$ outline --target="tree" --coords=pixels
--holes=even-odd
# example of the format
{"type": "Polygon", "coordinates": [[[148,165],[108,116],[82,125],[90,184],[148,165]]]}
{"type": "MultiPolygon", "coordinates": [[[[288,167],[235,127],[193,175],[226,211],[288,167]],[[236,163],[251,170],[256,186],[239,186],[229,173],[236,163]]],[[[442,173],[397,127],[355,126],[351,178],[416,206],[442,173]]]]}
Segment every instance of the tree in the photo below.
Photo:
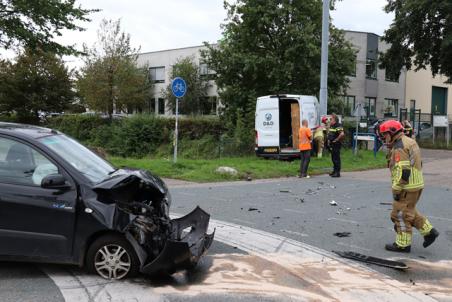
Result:
{"type": "Polygon", "coordinates": [[[385,54],[381,54],[381,67],[385,68],[398,76],[402,67],[405,67],[410,70],[414,64],[416,71],[430,66],[433,75],[440,74],[447,76],[449,82],[452,82],[452,0],[389,0],[384,10],[388,13],[395,12],[395,18],[389,29],[385,31],[384,35],[382,39],[390,44],[390,47],[385,54]]]}
{"type": "Polygon", "coordinates": [[[77,85],[82,100],[90,109],[106,113],[111,117],[114,109],[127,112],[131,109],[144,106],[144,102],[149,98],[151,85],[147,67],[138,68],[136,63],[138,51],[130,46],[130,35],[120,31],[120,21],[111,21],[103,20],[98,35],[99,41],[90,49],[85,46],[85,52],[88,54],[84,60],[85,65],[81,68],[81,72],[78,76],[77,85]]]}
{"type": "Polygon", "coordinates": [[[28,1],[0,0],[0,48],[4,48],[8,49],[17,46],[24,46],[30,49],[39,49],[60,54],[78,54],[79,52],[72,46],[64,46],[54,41],[54,38],[62,35],[62,30],[70,30],[83,31],[84,29],[76,24],[77,21],[90,21],[86,15],[99,10],[82,9],[80,6],[75,8],[75,0],[38,0],[28,1]]]}
{"type": "MultiPolygon", "coordinates": [[[[210,46],[206,44],[208,50],[203,52],[204,58],[216,72],[216,82],[220,91],[220,97],[225,107],[225,119],[236,119],[238,109],[242,109],[247,123],[247,129],[252,129],[254,124],[254,114],[256,97],[265,95],[289,93],[296,94],[318,94],[320,81],[322,2],[315,0],[294,1],[288,0],[271,1],[250,0],[239,0],[234,4],[223,3],[228,11],[228,22],[223,25],[223,37],[217,45],[210,46]]],[[[328,79],[329,95],[342,94],[348,83],[347,75],[352,73],[355,56],[350,43],[346,42],[342,32],[330,25],[329,60],[329,75],[328,79]]]]}
{"type": "Polygon", "coordinates": [[[5,61],[0,62],[0,111],[15,112],[20,122],[37,122],[39,111],[50,112],[61,112],[74,101],[75,94],[73,88],[73,83],[71,79],[71,74],[65,66],[61,58],[52,53],[36,50],[28,49],[16,58],[16,63],[5,61]]]}
{"type": "MultiPolygon", "coordinates": [[[[169,75],[171,80],[176,77],[180,77],[184,79],[188,88],[186,93],[179,105],[180,114],[202,114],[208,100],[207,95],[207,90],[209,86],[208,81],[201,78],[199,66],[196,64],[193,57],[185,57],[183,58],[179,58],[172,67],[169,75]]],[[[172,93],[171,82],[163,92],[163,97],[169,100],[169,105],[171,109],[174,109],[176,100],[172,93]]]]}

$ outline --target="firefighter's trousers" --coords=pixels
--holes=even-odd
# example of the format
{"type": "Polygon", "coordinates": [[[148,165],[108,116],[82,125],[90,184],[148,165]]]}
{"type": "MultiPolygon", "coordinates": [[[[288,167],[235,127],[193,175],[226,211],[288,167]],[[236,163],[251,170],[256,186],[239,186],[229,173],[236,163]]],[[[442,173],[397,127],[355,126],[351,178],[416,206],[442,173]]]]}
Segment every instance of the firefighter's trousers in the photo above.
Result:
{"type": "Polygon", "coordinates": [[[417,211],[416,205],[422,193],[422,189],[416,191],[410,192],[402,190],[399,201],[394,200],[391,215],[391,219],[394,224],[394,228],[397,234],[396,237],[396,244],[401,247],[411,246],[412,228],[414,227],[419,230],[422,236],[429,234],[432,228],[432,226],[426,217],[417,211]]]}
{"type": "Polygon", "coordinates": [[[315,137],[314,140],[316,148],[315,148],[317,153],[317,157],[320,158],[322,157],[324,146],[324,137],[322,136],[318,136],[320,137],[315,137]]]}

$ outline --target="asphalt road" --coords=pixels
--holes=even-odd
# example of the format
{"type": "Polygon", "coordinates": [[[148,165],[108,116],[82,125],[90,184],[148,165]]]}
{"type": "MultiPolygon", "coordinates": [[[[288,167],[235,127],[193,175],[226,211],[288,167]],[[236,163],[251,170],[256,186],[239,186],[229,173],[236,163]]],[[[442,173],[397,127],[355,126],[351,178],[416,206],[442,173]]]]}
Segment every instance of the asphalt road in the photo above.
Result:
{"type": "MultiPolygon", "coordinates": [[[[191,184],[180,182],[169,182],[173,198],[172,213],[185,214],[198,205],[210,213],[213,219],[229,222],[268,232],[308,244],[326,251],[339,250],[349,250],[384,258],[401,257],[414,268],[405,272],[373,266],[371,268],[406,284],[415,284],[421,282],[439,282],[450,287],[447,282],[452,279],[452,269],[443,269],[452,259],[451,249],[452,245],[452,211],[451,202],[452,178],[449,173],[452,169],[452,153],[441,151],[425,151],[424,156],[424,171],[427,185],[417,209],[428,217],[441,234],[437,241],[427,249],[422,248],[422,237],[415,232],[411,254],[403,255],[386,252],[383,247],[394,240],[394,234],[389,216],[391,196],[387,170],[378,170],[369,172],[344,173],[342,178],[334,179],[325,175],[306,179],[295,178],[214,184],[191,184]],[[339,232],[350,232],[350,237],[338,237],[333,234],[339,232]],[[438,264],[439,270],[427,265],[423,266],[418,263],[438,264]],[[336,206],[330,204],[334,199],[336,206]]],[[[21,301],[64,301],[61,290],[47,275],[48,271],[59,270],[60,276],[84,274],[76,267],[18,263],[0,263],[0,302],[21,301]]],[[[209,266],[209,259],[218,259],[226,255],[247,254],[232,246],[215,241],[206,259],[190,282],[194,283],[202,279],[209,266]]],[[[207,293],[200,296],[190,297],[180,291],[165,293],[166,288],[177,281],[163,281],[164,285],[158,284],[166,298],[154,301],[225,301],[224,296],[207,293]]],[[[242,294],[227,297],[229,301],[281,301],[281,298],[242,294]]],[[[151,280],[145,286],[156,286],[155,282],[151,280]]],[[[228,266],[222,266],[227,270],[228,266]]]]}

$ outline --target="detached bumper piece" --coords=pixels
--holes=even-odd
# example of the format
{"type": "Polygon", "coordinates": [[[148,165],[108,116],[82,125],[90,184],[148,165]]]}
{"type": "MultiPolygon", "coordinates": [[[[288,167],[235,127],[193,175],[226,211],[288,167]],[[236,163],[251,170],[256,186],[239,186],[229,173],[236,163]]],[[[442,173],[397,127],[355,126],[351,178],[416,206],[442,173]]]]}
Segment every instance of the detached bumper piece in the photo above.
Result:
{"type": "Polygon", "coordinates": [[[177,271],[192,268],[197,264],[199,260],[206,252],[213,242],[214,232],[211,234],[206,234],[211,216],[199,207],[196,207],[193,211],[185,216],[175,219],[171,221],[172,228],[171,233],[171,238],[166,243],[161,253],[151,262],[142,267],[142,272],[149,275],[164,273],[171,274],[177,271]]]}

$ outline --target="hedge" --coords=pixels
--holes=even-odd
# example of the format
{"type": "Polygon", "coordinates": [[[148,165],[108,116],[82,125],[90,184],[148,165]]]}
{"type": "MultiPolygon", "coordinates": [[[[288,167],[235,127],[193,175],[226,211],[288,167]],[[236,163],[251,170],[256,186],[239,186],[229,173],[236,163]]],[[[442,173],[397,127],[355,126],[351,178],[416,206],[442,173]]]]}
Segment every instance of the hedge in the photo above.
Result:
{"type": "MultiPolygon", "coordinates": [[[[77,139],[90,146],[103,148],[108,153],[112,155],[132,157],[139,157],[170,154],[172,150],[175,122],[175,118],[168,118],[151,115],[135,115],[130,117],[111,120],[97,115],[63,115],[49,120],[46,126],[60,131],[77,139]]],[[[218,148],[216,144],[225,131],[223,126],[218,117],[181,117],[179,121],[179,138],[182,146],[187,145],[185,149],[187,157],[204,157],[201,153],[212,153],[216,156],[218,148]]]]}

